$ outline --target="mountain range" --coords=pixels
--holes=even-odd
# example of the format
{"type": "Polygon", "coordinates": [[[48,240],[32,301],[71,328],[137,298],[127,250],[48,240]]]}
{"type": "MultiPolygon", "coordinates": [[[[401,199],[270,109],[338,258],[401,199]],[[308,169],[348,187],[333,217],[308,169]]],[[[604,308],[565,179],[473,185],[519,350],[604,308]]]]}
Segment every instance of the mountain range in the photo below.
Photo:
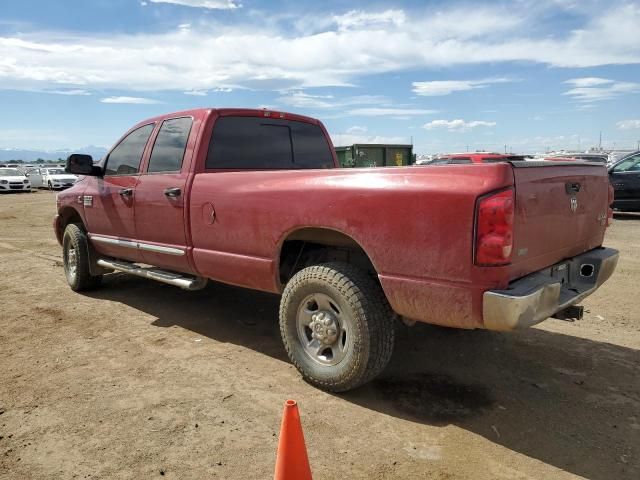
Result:
{"type": "Polygon", "coordinates": [[[34,162],[39,159],[50,160],[66,159],[71,153],[78,153],[89,154],[96,160],[102,158],[107,152],[107,148],[90,145],[76,149],[64,149],[48,151],[44,150],[35,150],[12,148],[0,148],[0,161],[5,162],[19,160],[26,162],[34,162]]]}

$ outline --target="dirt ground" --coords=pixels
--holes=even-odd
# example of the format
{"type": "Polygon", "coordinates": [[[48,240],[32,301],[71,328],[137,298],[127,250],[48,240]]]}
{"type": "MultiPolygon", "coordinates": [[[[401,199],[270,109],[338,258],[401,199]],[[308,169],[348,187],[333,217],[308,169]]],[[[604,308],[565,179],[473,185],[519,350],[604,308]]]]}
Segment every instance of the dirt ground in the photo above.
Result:
{"type": "Polygon", "coordinates": [[[513,334],[453,330],[422,325],[402,330],[392,362],[379,380],[343,396],[324,393],[305,384],[287,360],[277,326],[278,297],[211,283],[204,291],[194,292],[120,274],[109,275],[100,290],[84,295],[74,293],[65,285],[60,250],[50,226],[55,208],[54,193],[0,195],[0,479],[140,478],[201,479],[209,478],[264,479],[272,477],[283,401],[289,398],[298,400],[312,469],[316,479],[366,478],[489,479],[560,479],[582,477],[598,480],[640,479],[640,216],[618,215],[605,243],[622,251],[619,268],[610,281],[585,302],[586,319],[575,323],[549,320],[535,328],[513,334]]]}

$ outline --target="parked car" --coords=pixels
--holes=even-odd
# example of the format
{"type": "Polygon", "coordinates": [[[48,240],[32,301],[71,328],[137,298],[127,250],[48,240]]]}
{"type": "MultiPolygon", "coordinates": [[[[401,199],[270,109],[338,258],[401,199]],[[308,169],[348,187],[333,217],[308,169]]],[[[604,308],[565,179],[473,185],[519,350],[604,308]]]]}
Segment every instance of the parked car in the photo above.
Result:
{"type": "Polygon", "coordinates": [[[25,175],[20,172],[17,168],[7,168],[0,168],[0,192],[19,191],[31,191],[31,186],[30,182],[25,175]]]}
{"type": "Polygon", "coordinates": [[[458,153],[439,156],[432,159],[427,165],[459,164],[482,163],[492,163],[510,161],[523,161],[527,159],[523,156],[519,155],[482,152],[477,152],[473,153],[458,153]]]}
{"type": "Polygon", "coordinates": [[[328,391],[346,391],[369,381],[386,367],[394,346],[395,318],[469,329],[511,330],[531,326],[549,317],[580,318],[582,309],[574,306],[597,289],[615,270],[619,252],[602,246],[613,199],[605,168],[582,163],[519,162],[382,169],[340,168],[326,128],[316,119],[287,113],[239,109],[198,109],[150,118],[134,126],[116,144],[98,167],[89,155],[70,155],[67,170],[87,177],[58,195],[54,231],[63,251],[64,272],[72,291],[98,287],[105,272],[120,271],[193,290],[203,288],[209,279],[258,290],[282,294],[279,318],[281,335],[290,359],[308,382],[328,391]]]}
{"type": "Polygon", "coordinates": [[[626,211],[640,211],[640,152],[635,152],[621,159],[609,168],[609,175],[611,183],[614,189],[614,197],[613,208],[626,211]]]}
{"type": "Polygon", "coordinates": [[[49,168],[38,168],[30,170],[28,174],[34,188],[47,188],[51,190],[57,190],[71,187],[77,181],[78,177],[72,174],[66,173],[63,168],[49,168]]]}
{"type": "Polygon", "coordinates": [[[581,160],[590,162],[594,162],[606,164],[609,160],[609,155],[604,153],[593,153],[571,152],[559,152],[559,153],[547,155],[546,160],[553,160],[557,158],[561,159],[563,161],[567,159],[581,160]]]}

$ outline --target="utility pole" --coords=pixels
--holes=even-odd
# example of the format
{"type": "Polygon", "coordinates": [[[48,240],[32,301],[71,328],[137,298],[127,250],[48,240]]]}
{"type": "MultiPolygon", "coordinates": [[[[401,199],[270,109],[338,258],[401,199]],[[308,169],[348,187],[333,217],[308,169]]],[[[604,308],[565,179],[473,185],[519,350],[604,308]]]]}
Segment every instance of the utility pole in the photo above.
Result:
{"type": "Polygon", "coordinates": [[[507,154],[507,146],[505,143],[504,148],[504,153],[507,154]]]}
{"type": "Polygon", "coordinates": [[[465,145],[467,146],[464,148],[466,148],[466,152],[470,151],[469,150],[469,145],[465,145]]]}

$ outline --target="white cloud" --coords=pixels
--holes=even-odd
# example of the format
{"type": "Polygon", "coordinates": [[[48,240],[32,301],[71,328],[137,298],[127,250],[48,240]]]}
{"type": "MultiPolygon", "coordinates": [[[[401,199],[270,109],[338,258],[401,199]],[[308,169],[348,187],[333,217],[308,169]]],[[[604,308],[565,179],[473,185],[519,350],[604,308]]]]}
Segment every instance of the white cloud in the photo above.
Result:
{"type": "Polygon", "coordinates": [[[92,94],[86,90],[82,89],[69,89],[67,90],[46,90],[45,93],[57,94],[57,95],[80,96],[87,96],[92,94]]]}
{"type": "Polygon", "coordinates": [[[610,83],[612,83],[612,80],[596,77],[584,77],[582,78],[576,78],[568,80],[564,82],[572,85],[575,87],[592,87],[610,83]]]}
{"type": "Polygon", "coordinates": [[[184,91],[183,94],[193,96],[205,96],[209,93],[205,90],[186,90],[188,91],[184,91]]]}
{"type": "Polygon", "coordinates": [[[293,91],[276,99],[289,106],[297,108],[321,108],[321,109],[334,107],[334,103],[326,101],[334,97],[330,95],[314,95],[301,91],[293,91]]]}
{"type": "Polygon", "coordinates": [[[441,128],[448,129],[446,130],[459,132],[466,131],[479,127],[492,127],[496,125],[496,122],[482,121],[466,121],[461,119],[447,120],[439,119],[427,123],[423,125],[423,128],[429,130],[441,128]]]}
{"type": "MultiPolygon", "coordinates": [[[[627,4],[602,10],[572,31],[560,31],[551,36],[537,35],[523,25],[535,24],[535,18],[528,17],[524,10],[469,6],[464,10],[427,8],[419,15],[399,15],[400,10],[347,13],[329,25],[329,29],[307,33],[271,26],[260,28],[248,23],[232,25],[199,23],[188,29],[177,29],[161,33],[110,34],[55,32],[23,33],[0,37],[0,88],[25,90],[58,88],[111,89],[138,91],[179,90],[207,90],[232,85],[239,88],[289,89],[351,85],[358,78],[375,74],[422,68],[435,68],[505,62],[531,62],[560,67],[586,67],[602,65],[640,63],[640,49],[636,38],[630,34],[640,23],[640,5],[627,4]]],[[[228,1],[210,0],[211,5],[230,5],[228,1]]]]}
{"type": "Polygon", "coordinates": [[[299,90],[286,92],[286,93],[277,99],[280,103],[297,108],[320,109],[337,109],[350,106],[367,105],[386,105],[390,102],[387,97],[375,95],[366,95],[352,96],[338,99],[331,95],[322,95],[312,94],[299,90]]]}
{"type": "Polygon", "coordinates": [[[330,135],[334,146],[349,146],[355,144],[409,144],[411,140],[410,137],[396,136],[367,135],[346,133],[340,134],[331,133],[330,135]]]}
{"type": "Polygon", "coordinates": [[[617,127],[622,130],[635,129],[640,129],[640,119],[633,119],[629,120],[625,120],[617,122],[617,127]]]}
{"type": "Polygon", "coordinates": [[[214,9],[234,9],[243,7],[241,5],[232,0],[149,0],[153,3],[165,3],[197,8],[214,9]]]}
{"type": "Polygon", "coordinates": [[[492,79],[472,80],[454,80],[436,81],[412,82],[413,89],[411,90],[418,95],[423,96],[444,96],[459,91],[465,91],[474,89],[483,88],[495,83],[501,83],[508,82],[511,80],[504,78],[496,78],[492,79]]]}
{"type": "Polygon", "coordinates": [[[100,99],[100,103],[121,104],[155,104],[162,103],[160,101],[148,98],[137,97],[123,96],[113,96],[100,99]]]}
{"type": "Polygon", "coordinates": [[[349,134],[361,134],[367,132],[367,127],[363,126],[359,126],[355,125],[347,129],[346,132],[349,134]]]}
{"type": "Polygon", "coordinates": [[[340,30],[346,30],[352,28],[370,27],[375,26],[379,27],[386,24],[391,24],[397,26],[404,24],[406,20],[404,11],[392,9],[377,13],[370,13],[361,11],[353,10],[341,15],[333,16],[333,20],[338,26],[340,30]]]}
{"type": "Polygon", "coordinates": [[[215,92],[219,92],[228,93],[233,91],[233,89],[229,87],[217,87],[212,90],[215,92]]]}
{"type": "Polygon", "coordinates": [[[640,83],[628,82],[621,82],[609,79],[590,77],[576,78],[563,82],[575,86],[563,94],[569,96],[575,100],[586,103],[611,99],[626,94],[635,93],[640,92],[640,83]]]}
{"type": "Polygon", "coordinates": [[[358,108],[350,110],[348,114],[355,116],[392,116],[401,117],[426,115],[437,113],[437,110],[413,108],[390,108],[382,107],[378,108],[374,107],[366,107],[364,108],[358,108]]]}

